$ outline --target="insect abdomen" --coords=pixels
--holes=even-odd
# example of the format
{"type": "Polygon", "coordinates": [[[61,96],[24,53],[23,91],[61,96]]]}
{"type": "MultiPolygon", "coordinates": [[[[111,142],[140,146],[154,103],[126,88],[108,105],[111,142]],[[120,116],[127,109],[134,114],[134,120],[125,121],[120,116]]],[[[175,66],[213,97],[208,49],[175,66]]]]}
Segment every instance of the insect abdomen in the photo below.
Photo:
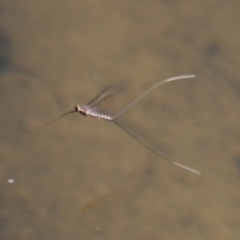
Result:
{"type": "Polygon", "coordinates": [[[93,113],[89,113],[88,116],[90,116],[94,118],[105,120],[110,121],[114,120],[113,119],[111,116],[103,114],[95,113],[91,112],[93,113]]]}

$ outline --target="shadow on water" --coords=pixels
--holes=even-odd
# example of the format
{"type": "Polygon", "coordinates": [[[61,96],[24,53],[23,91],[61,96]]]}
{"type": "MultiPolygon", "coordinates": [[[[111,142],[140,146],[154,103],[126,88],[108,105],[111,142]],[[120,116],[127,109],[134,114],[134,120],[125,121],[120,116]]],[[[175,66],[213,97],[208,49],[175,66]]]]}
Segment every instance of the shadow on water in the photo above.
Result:
{"type": "Polygon", "coordinates": [[[0,75],[6,73],[13,73],[21,75],[25,75],[29,77],[38,78],[40,77],[35,74],[28,69],[24,69],[23,67],[19,66],[12,61],[12,52],[11,43],[12,41],[9,35],[4,30],[0,29],[0,75]]]}

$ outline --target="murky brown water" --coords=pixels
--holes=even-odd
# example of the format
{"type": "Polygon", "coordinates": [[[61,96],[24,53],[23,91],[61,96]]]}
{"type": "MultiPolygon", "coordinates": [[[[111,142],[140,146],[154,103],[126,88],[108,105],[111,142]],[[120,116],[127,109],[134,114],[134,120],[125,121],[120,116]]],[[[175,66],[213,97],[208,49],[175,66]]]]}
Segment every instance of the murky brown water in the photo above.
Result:
{"type": "Polygon", "coordinates": [[[1,1],[0,32],[0,99],[1,103],[0,120],[0,156],[1,203],[0,213],[0,239],[125,239],[185,239],[200,239],[225,240],[239,239],[240,229],[240,84],[239,76],[240,56],[239,46],[240,40],[239,24],[240,20],[240,1],[73,1],[31,1],[1,1]],[[200,170],[203,175],[197,176],[174,166],[157,157],[134,141],[113,124],[73,114],[52,125],[42,128],[38,126],[81,104],[87,102],[104,87],[112,85],[120,89],[119,94],[113,103],[115,112],[153,84],[168,77],[196,72],[198,79],[166,84],[149,95],[135,107],[122,116],[119,120],[152,146],[161,149],[169,158],[200,170]]]}

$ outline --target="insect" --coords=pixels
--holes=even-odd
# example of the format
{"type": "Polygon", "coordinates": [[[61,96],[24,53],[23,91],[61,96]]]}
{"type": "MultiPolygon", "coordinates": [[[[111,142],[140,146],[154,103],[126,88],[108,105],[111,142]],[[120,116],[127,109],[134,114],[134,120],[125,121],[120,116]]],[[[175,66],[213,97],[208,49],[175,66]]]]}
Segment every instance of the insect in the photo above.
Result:
{"type": "Polygon", "coordinates": [[[140,140],[134,136],[131,132],[121,125],[116,119],[125,112],[132,107],[145,96],[152,91],[161,85],[165,84],[165,83],[178,80],[185,79],[195,78],[196,77],[193,73],[188,75],[183,75],[170,78],[164,80],[157,83],[142,93],[141,95],[131,102],[121,110],[114,116],[111,116],[106,114],[98,113],[95,109],[96,106],[102,101],[112,95],[109,91],[112,87],[107,87],[94,98],[87,104],[82,106],[78,105],[75,106],[74,110],[65,113],[56,119],[43,125],[44,126],[45,126],[52,123],[57,121],[65,116],[69,114],[75,113],[79,113],[83,115],[84,116],[89,116],[98,119],[100,119],[113,122],[125,132],[139,143],[149,150],[172,164],[182,168],[196,174],[201,174],[201,172],[199,171],[171,160],[165,157],[161,154],[155,150],[145,144],[140,140]]]}

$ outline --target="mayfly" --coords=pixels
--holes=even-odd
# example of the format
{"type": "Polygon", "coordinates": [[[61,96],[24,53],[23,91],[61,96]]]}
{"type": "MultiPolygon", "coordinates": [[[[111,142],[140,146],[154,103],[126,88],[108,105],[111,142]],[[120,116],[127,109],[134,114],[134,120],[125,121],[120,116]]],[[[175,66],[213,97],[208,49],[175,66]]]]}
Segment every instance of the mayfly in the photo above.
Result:
{"type": "Polygon", "coordinates": [[[157,83],[151,87],[141,94],[141,95],[131,102],[116,114],[117,115],[112,116],[95,111],[95,107],[102,101],[113,94],[108,91],[112,88],[110,87],[105,88],[99,95],[98,95],[87,104],[82,106],[78,105],[75,106],[74,110],[65,113],[56,119],[43,125],[44,126],[45,126],[54,122],[60,119],[69,114],[74,113],[79,113],[83,115],[84,116],[89,116],[98,119],[100,119],[113,122],[118,126],[125,132],[139,143],[145,147],[152,152],[161,157],[165,160],[175,165],[184,169],[192,172],[196,174],[201,174],[200,171],[191,168],[171,160],[165,157],[161,154],[155,150],[145,144],[119,123],[116,119],[139,101],[145,96],[152,91],[161,85],[168,82],[184,79],[195,78],[196,76],[192,74],[189,75],[185,75],[169,78],[157,83]]]}

